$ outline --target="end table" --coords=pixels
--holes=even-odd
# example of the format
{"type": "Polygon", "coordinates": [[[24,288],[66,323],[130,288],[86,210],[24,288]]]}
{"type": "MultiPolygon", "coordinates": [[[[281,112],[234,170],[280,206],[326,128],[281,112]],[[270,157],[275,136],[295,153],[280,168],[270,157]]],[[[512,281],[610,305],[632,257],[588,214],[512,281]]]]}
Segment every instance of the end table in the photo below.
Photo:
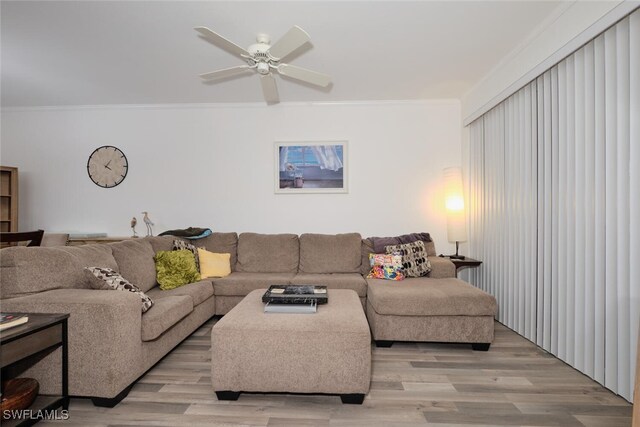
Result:
{"type": "Polygon", "coordinates": [[[443,257],[448,259],[455,265],[456,269],[456,275],[461,269],[470,268],[474,268],[480,266],[482,263],[482,261],[467,257],[464,259],[460,259],[450,258],[445,256],[443,257]]]}
{"type": "MultiPolygon", "coordinates": [[[[29,322],[1,331],[0,336],[0,362],[3,379],[11,378],[11,368],[19,362],[34,363],[33,356],[46,353],[60,347],[62,348],[62,361],[61,365],[62,381],[61,394],[57,396],[39,395],[29,409],[35,412],[55,409],[61,406],[64,410],[68,410],[69,401],[68,386],[68,371],[67,320],[70,314],[36,314],[27,313],[29,322]]],[[[6,420],[2,419],[2,424],[7,426],[20,425],[32,425],[39,419],[6,420]]]]}

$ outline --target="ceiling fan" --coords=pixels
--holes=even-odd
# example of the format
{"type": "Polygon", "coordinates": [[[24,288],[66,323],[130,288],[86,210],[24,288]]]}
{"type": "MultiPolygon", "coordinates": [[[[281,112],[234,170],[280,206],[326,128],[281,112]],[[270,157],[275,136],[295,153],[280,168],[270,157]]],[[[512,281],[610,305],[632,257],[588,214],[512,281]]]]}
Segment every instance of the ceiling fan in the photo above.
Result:
{"type": "Polygon", "coordinates": [[[279,98],[274,73],[317,86],[326,88],[331,82],[331,77],[325,74],[280,62],[310,40],[310,36],[298,26],[294,26],[279,40],[271,46],[269,36],[265,34],[258,34],[256,43],[245,49],[230,41],[206,27],[196,27],[195,29],[201,36],[215,45],[243,59],[247,64],[201,74],[201,78],[207,81],[213,81],[225,78],[256,72],[260,75],[262,88],[265,100],[268,104],[279,103],[279,98]]]}

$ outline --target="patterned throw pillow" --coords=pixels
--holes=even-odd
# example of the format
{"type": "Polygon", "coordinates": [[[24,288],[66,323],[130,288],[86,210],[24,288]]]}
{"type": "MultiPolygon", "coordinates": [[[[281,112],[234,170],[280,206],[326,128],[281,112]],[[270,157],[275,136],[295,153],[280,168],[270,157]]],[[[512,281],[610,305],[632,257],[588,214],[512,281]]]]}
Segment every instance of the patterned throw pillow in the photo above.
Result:
{"type": "Polygon", "coordinates": [[[197,270],[200,271],[200,267],[198,250],[195,245],[189,243],[183,240],[175,239],[173,242],[172,250],[189,250],[194,254],[196,266],[197,270]]]}
{"type": "Polygon", "coordinates": [[[398,245],[385,246],[385,249],[388,254],[398,253],[402,258],[403,268],[407,277],[417,277],[426,276],[431,270],[431,264],[427,257],[426,249],[423,241],[416,241],[416,242],[398,245]]]}
{"type": "Polygon", "coordinates": [[[403,271],[402,262],[402,257],[398,254],[369,254],[369,261],[372,268],[366,278],[372,278],[390,280],[404,280],[405,276],[403,271]]]}
{"type": "Polygon", "coordinates": [[[117,290],[133,292],[141,298],[142,302],[142,311],[143,313],[150,309],[154,305],[153,300],[136,286],[125,279],[118,273],[110,268],[90,267],[86,267],[84,270],[92,288],[99,290],[117,290]]]}
{"type": "Polygon", "coordinates": [[[371,267],[377,265],[381,266],[402,267],[402,259],[401,255],[396,253],[390,254],[369,254],[369,262],[371,267]]]}
{"type": "Polygon", "coordinates": [[[390,266],[374,265],[371,270],[366,277],[368,278],[372,278],[389,280],[393,280],[397,281],[404,280],[405,276],[403,272],[402,268],[397,268],[390,266]]]}

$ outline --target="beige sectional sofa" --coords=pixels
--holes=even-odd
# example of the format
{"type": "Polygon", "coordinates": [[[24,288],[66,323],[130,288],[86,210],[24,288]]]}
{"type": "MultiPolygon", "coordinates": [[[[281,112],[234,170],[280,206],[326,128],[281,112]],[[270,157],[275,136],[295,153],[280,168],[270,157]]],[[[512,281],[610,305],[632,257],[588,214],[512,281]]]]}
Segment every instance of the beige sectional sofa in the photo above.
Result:
{"type": "MultiPolygon", "coordinates": [[[[112,406],[127,394],[131,385],[144,373],[179,343],[215,314],[215,301],[211,281],[204,281],[170,291],[161,291],[156,287],[154,255],[157,250],[171,248],[172,239],[154,238],[127,241],[105,245],[90,245],[74,247],[21,247],[2,249],[0,253],[0,293],[2,312],[69,313],[68,328],[69,362],[69,391],[71,395],[91,397],[96,405],[112,406]],[[83,273],[83,268],[91,266],[108,267],[116,270],[151,296],[156,304],[142,316],[140,298],[133,293],[91,289],[83,273]]],[[[27,373],[39,379],[41,392],[55,394],[60,388],[59,349],[27,373]]]]}
{"type": "MultiPolygon", "coordinates": [[[[471,329],[466,326],[451,333],[441,331],[432,337],[428,334],[406,334],[402,308],[388,310],[390,302],[385,302],[383,287],[399,285],[364,278],[368,270],[368,255],[373,249],[372,242],[356,233],[334,235],[296,234],[215,233],[194,243],[213,252],[231,253],[231,273],[228,277],[207,279],[169,291],[158,289],[153,257],[159,250],[170,250],[174,238],[170,236],[138,239],[109,244],[72,247],[17,247],[0,250],[0,296],[3,312],[69,313],[69,391],[71,395],[91,397],[96,405],[113,406],[126,395],[134,382],[165,355],[212,316],[226,314],[253,290],[266,288],[274,284],[322,284],[334,289],[350,289],[356,292],[367,311],[374,338],[383,341],[412,339],[490,343],[493,337],[492,315],[486,314],[496,307],[489,301],[481,319],[467,319],[471,329]],[[156,304],[145,313],[141,313],[140,298],[132,293],[91,289],[82,272],[84,267],[110,267],[148,294],[156,304]],[[383,295],[367,304],[369,295],[383,295]],[[394,325],[400,325],[402,330],[393,331],[394,325]]],[[[28,372],[40,380],[42,393],[59,391],[59,350],[48,356],[28,372]]],[[[435,256],[435,249],[432,244],[427,246],[433,268],[431,278],[455,277],[455,266],[449,261],[435,256]]],[[[487,295],[456,279],[452,279],[468,301],[487,295]]],[[[421,278],[404,280],[405,286],[413,280],[433,280],[421,278]]],[[[460,307],[472,309],[473,302],[460,307]]]]}

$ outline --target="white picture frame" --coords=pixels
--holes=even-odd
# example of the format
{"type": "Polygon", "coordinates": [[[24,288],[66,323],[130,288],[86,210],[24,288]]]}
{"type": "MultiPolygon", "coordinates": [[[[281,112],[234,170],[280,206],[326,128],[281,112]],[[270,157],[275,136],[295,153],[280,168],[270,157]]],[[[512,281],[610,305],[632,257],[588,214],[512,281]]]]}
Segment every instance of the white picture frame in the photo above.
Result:
{"type": "Polygon", "coordinates": [[[276,194],[312,194],[335,193],[348,193],[348,144],[346,140],[330,141],[275,141],[274,146],[274,189],[276,194]]]}

